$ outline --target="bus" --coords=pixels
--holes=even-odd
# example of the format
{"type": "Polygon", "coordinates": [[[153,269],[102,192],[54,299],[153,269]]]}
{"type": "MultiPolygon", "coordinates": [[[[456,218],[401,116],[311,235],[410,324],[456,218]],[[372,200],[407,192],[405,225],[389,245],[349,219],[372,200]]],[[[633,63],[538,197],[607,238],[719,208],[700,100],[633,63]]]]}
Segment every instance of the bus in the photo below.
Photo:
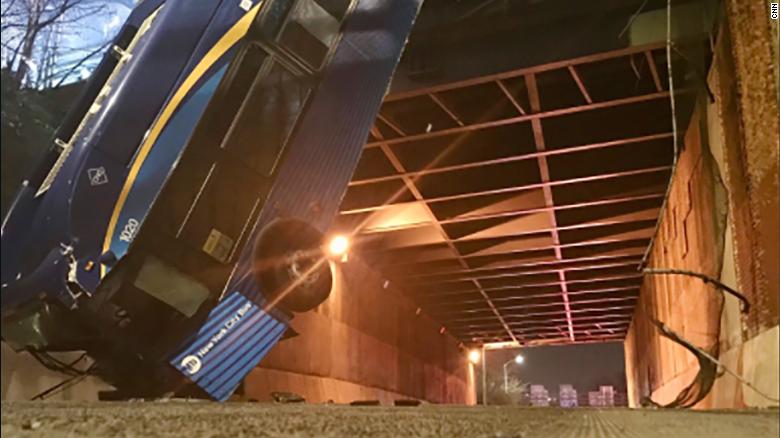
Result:
{"type": "Polygon", "coordinates": [[[157,397],[167,394],[185,394],[225,401],[274,345],[290,334],[289,324],[295,313],[310,311],[328,297],[332,284],[332,263],[323,248],[329,224],[335,216],[423,0],[142,0],[132,12],[56,133],[51,149],[22,185],[2,223],[2,339],[17,351],[29,351],[49,368],[76,373],[72,366],[56,359],[54,352],[84,351],[94,364],[82,373],[96,374],[117,389],[110,397],[157,397]]]}

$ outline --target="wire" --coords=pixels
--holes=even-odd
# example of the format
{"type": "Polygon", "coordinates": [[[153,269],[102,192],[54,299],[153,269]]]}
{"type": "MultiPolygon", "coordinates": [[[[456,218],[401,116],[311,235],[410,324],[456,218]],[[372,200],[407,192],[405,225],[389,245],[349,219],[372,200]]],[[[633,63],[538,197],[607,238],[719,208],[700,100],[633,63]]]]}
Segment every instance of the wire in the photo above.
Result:
{"type": "Polygon", "coordinates": [[[621,38],[624,34],[630,27],[638,16],[644,9],[646,6],[648,2],[648,0],[644,0],[644,1],[636,11],[629,19],[627,23],[623,29],[621,31],[618,36],[618,38],[621,38]]]}
{"type": "Polygon", "coordinates": [[[749,313],[750,304],[747,298],[739,292],[715,279],[704,274],[687,270],[662,268],[653,269],[649,268],[643,270],[643,274],[656,275],[681,275],[695,277],[707,284],[711,284],[736,297],[741,303],[741,310],[743,314],[749,313]]]}
{"type": "MultiPolygon", "coordinates": [[[[691,407],[703,399],[710,392],[715,380],[725,372],[733,376],[742,383],[767,400],[774,402],[780,402],[780,400],[769,395],[760,390],[749,381],[726,366],[711,353],[694,345],[672,330],[662,322],[643,313],[661,332],[661,334],[683,346],[696,356],[700,368],[694,381],[680,392],[674,401],[665,405],[660,405],[648,397],[643,398],[646,403],[659,407],[672,408],[681,407],[685,408],[691,407]]],[[[721,293],[725,291],[739,299],[741,303],[741,311],[744,315],[748,313],[750,306],[748,299],[741,293],[715,279],[703,274],[691,271],[678,269],[658,268],[660,269],[646,269],[642,272],[651,275],[683,275],[697,278],[708,284],[716,286],[721,293]]],[[[717,351],[717,343],[713,351],[717,351]]]]}
{"type": "Polygon", "coordinates": [[[684,389],[672,403],[662,406],[652,400],[648,397],[644,399],[651,404],[663,407],[688,407],[692,406],[705,397],[711,388],[714,380],[722,374],[717,371],[719,368],[732,376],[764,398],[773,402],[780,403],[780,399],[771,396],[755,387],[752,383],[729,368],[709,353],[686,340],[672,330],[661,321],[648,317],[654,325],[656,325],[664,336],[682,345],[694,354],[699,361],[700,366],[700,370],[696,378],[693,383],[684,389]],[[690,392],[696,383],[700,382],[706,378],[704,386],[705,391],[701,391],[693,401],[689,400],[690,392]],[[712,379],[711,383],[706,381],[712,379]]]}
{"type": "Polygon", "coordinates": [[[704,351],[700,350],[699,351],[700,354],[712,362],[718,365],[722,370],[731,375],[737,379],[742,383],[750,388],[758,394],[768,400],[776,403],[780,403],[780,399],[771,396],[765,393],[757,388],[749,381],[727,367],[721,362],[704,351]]]}
{"type": "Polygon", "coordinates": [[[57,384],[39,393],[30,399],[32,401],[39,400],[43,400],[47,398],[65,390],[73,386],[78,383],[86,377],[86,375],[77,375],[64,380],[57,384]]]}
{"type": "MultiPolygon", "coordinates": [[[[642,400],[647,404],[658,407],[669,408],[689,408],[695,405],[707,396],[711,390],[718,375],[718,368],[717,364],[706,359],[713,357],[680,336],[669,328],[663,323],[656,319],[647,317],[661,332],[663,336],[681,345],[691,352],[697,358],[699,365],[699,370],[696,376],[690,384],[681,390],[673,401],[665,405],[661,405],[654,401],[650,397],[646,397],[642,400]]],[[[713,348],[716,351],[718,347],[717,342],[713,348]]]]}
{"type": "Polygon", "coordinates": [[[667,29],[666,48],[667,71],[668,75],[669,91],[673,141],[673,160],[670,177],[654,229],[653,234],[639,265],[639,269],[646,265],[660,229],[661,220],[668,207],[668,202],[677,168],[679,151],[678,131],[675,100],[674,97],[675,90],[671,57],[672,48],[671,33],[671,0],[667,0],[667,10],[666,25],[667,29]]]}
{"type": "Polygon", "coordinates": [[[52,371],[68,375],[69,377],[41,392],[32,397],[31,400],[42,400],[65,390],[77,384],[87,377],[90,376],[96,367],[95,362],[87,368],[83,370],[74,367],[75,365],[83,360],[88,356],[84,353],[70,363],[66,363],[46,352],[32,350],[28,348],[27,352],[43,366],[52,371]]]}
{"type": "Polygon", "coordinates": [[[84,374],[87,370],[79,370],[73,366],[84,359],[87,355],[84,353],[70,363],[66,363],[45,352],[28,349],[28,353],[44,367],[52,371],[66,374],[72,376],[76,376],[84,374]]]}
{"type": "Polygon", "coordinates": [[[74,386],[82,381],[90,375],[91,371],[95,368],[95,363],[81,374],[73,376],[60,382],[45,390],[37,394],[29,400],[44,400],[74,386]]]}

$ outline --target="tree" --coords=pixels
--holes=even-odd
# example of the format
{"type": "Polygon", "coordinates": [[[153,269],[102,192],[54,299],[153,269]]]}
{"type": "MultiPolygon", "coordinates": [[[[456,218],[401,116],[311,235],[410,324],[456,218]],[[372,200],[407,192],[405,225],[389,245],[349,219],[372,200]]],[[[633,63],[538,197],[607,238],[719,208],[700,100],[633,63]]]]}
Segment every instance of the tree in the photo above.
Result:
{"type": "Polygon", "coordinates": [[[488,404],[495,405],[528,405],[528,400],[527,393],[529,384],[513,377],[508,378],[507,386],[505,391],[503,376],[494,376],[489,378],[487,384],[488,404]]]}
{"type": "Polygon", "coordinates": [[[113,36],[94,27],[100,24],[96,17],[101,17],[107,20],[116,11],[111,9],[112,5],[132,6],[132,0],[2,0],[2,36],[3,68],[8,70],[18,87],[43,88],[63,83],[82,66],[92,60],[96,60],[113,36]]]}

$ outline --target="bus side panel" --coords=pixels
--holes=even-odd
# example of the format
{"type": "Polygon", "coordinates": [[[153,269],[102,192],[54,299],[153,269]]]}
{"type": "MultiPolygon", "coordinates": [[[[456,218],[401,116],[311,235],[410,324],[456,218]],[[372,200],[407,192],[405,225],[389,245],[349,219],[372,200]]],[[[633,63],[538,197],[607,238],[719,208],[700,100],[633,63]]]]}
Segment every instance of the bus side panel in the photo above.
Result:
{"type": "MultiPolygon", "coordinates": [[[[230,44],[225,39],[227,34],[234,31],[237,22],[246,16],[253,16],[257,8],[246,11],[233,2],[223,2],[216,11],[193,52],[188,55],[189,60],[178,79],[163,108],[171,104],[173,95],[185,88],[184,82],[187,78],[196,77],[195,83],[189,86],[183,99],[175,105],[172,116],[165,122],[161,133],[146,156],[135,158],[140,161],[136,172],[130,172],[126,198],[118,211],[108,210],[107,215],[117,214],[117,218],[112,229],[106,231],[110,236],[110,247],[104,248],[106,235],[95,236],[94,248],[83,248],[81,252],[83,258],[86,251],[98,254],[109,248],[117,259],[121,259],[127,251],[131,239],[119,238],[129,230],[138,233],[149,210],[179,157],[201,114],[223,74],[235,51],[235,43],[243,37],[243,33],[230,39],[230,44]],[[221,54],[215,59],[203,60],[206,54],[216,50],[221,54]]],[[[79,271],[79,281],[89,289],[94,289],[102,275],[101,269],[90,272],[79,271]]],[[[88,205],[93,199],[85,200],[80,205],[88,205]]],[[[108,223],[110,216],[102,220],[108,223]]],[[[155,124],[163,122],[158,119],[155,124]]]]}
{"type": "Polygon", "coordinates": [[[276,344],[288,327],[287,319],[276,312],[268,313],[238,292],[234,292],[222,300],[210,313],[208,318],[195,337],[188,342],[186,347],[170,360],[171,365],[191,380],[215,400],[224,401],[230,396],[243,378],[276,344]]]}
{"type": "Polygon", "coordinates": [[[247,246],[243,249],[237,273],[228,285],[228,290],[241,290],[250,295],[262,293],[251,275],[246,275],[251,270],[253,243],[264,227],[276,218],[300,218],[324,232],[333,220],[361,154],[371,126],[376,116],[422,1],[418,0],[360,0],[347,21],[343,36],[316,92],[291,141],[287,146],[276,180],[247,246]]]}
{"type": "Polygon", "coordinates": [[[162,112],[170,110],[170,118],[154,121],[162,126],[152,145],[142,144],[137,157],[127,183],[127,197],[118,204],[117,219],[112,228],[106,231],[110,249],[118,259],[126,254],[132,239],[122,239],[123,228],[132,223],[137,233],[156,198],[183,151],[196,125],[234,54],[237,43],[242,40],[246,31],[245,26],[239,25],[240,20],[250,23],[257,11],[257,5],[246,11],[236,3],[224,2],[216,12],[210,25],[191,55],[183,74],[179,78],[162,112]],[[187,94],[179,101],[175,101],[176,95],[182,92],[187,94]]]}
{"type": "Polygon", "coordinates": [[[163,130],[136,176],[118,218],[110,249],[117,257],[123,257],[127,252],[132,239],[123,238],[122,235],[127,224],[135,223],[136,228],[135,233],[144,221],[149,211],[149,206],[152,205],[174,164],[180,156],[183,148],[203,113],[209,101],[223,76],[227,66],[223,65],[219,70],[215,71],[201,87],[196,90],[171,118],[163,130]]]}

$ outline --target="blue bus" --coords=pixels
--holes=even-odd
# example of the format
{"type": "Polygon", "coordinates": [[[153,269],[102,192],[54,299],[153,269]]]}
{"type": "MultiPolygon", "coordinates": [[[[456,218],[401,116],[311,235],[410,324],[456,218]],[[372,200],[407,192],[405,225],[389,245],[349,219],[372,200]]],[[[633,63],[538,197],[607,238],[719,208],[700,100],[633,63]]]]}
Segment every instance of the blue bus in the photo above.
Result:
{"type": "Polygon", "coordinates": [[[331,264],[322,250],[327,228],[335,215],[423,0],[144,0],[136,6],[56,134],[51,150],[23,183],[2,223],[2,338],[16,350],[27,350],[52,369],[68,370],[68,365],[56,360],[52,352],[85,350],[95,363],[89,370],[116,387],[118,396],[151,397],[174,393],[225,400],[274,345],[286,336],[292,315],[314,308],[329,296],[332,281],[331,264]]]}

